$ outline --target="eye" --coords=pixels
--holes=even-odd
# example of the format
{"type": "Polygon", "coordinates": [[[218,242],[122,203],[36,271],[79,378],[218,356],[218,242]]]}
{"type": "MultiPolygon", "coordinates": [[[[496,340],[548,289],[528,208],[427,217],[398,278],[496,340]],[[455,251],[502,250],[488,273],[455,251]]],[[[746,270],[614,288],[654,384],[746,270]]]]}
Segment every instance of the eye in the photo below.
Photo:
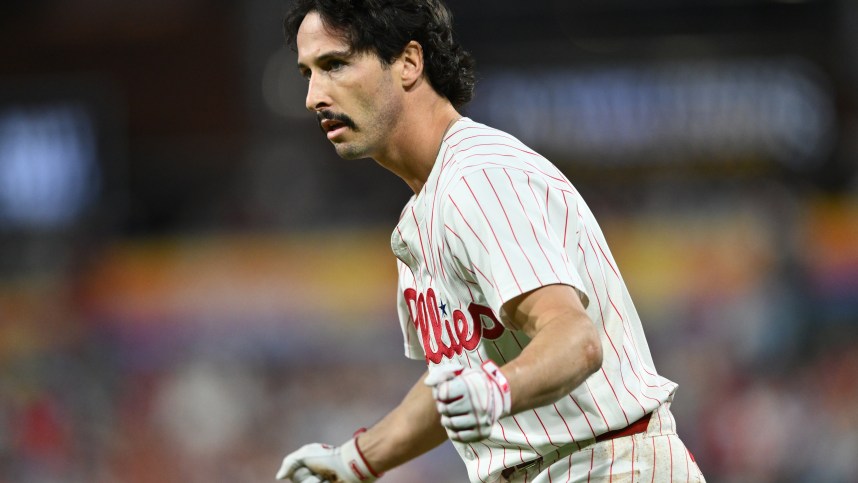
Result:
{"type": "Polygon", "coordinates": [[[326,64],[325,69],[328,71],[337,71],[343,68],[346,64],[343,60],[332,59],[326,64]]]}

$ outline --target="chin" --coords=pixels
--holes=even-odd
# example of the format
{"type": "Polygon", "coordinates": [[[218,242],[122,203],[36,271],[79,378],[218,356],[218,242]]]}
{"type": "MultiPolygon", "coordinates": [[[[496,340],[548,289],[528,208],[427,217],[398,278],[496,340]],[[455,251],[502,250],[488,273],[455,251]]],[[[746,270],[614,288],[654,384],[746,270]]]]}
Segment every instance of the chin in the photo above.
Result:
{"type": "Polygon", "coordinates": [[[361,159],[370,157],[366,149],[364,149],[358,146],[350,145],[346,143],[336,144],[335,149],[337,153],[341,158],[349,160],[354,159],[361,159]]]}

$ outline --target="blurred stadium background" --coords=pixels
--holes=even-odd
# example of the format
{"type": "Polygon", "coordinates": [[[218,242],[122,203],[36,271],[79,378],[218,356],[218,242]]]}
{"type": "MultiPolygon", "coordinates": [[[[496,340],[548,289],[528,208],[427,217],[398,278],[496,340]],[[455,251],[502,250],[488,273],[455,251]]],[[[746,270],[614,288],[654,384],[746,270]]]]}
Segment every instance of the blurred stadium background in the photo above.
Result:
{"type": "MultiPolygon", "coordinates": [[[[282,455],[308,441],[340,442],[393,407],[423,368],[403,358],[394,307],[394,263],[388,249],[389,233],[408,194],[405,184],[370,161],[341,162],[303,109],[304,87],[282,38],[281,18],[289,0],[4,1],[0,11],[0,483],[271,482],[282,455]]],[[[475,54],[480,72],[476,98],[465,114],[510,131],[555,161],[570,176],[600,219],[644,320],[659,370],[681,384],[674,406],[682,435],[711,482],[855,482],[858,468],[858,4],[852,0],[581,0],[575,1],[451,0],[462,42],[475,54]]],[[[465,468],[447,445],[388,475],[387,481],[413,483],[465,482],[465,468]]]]}

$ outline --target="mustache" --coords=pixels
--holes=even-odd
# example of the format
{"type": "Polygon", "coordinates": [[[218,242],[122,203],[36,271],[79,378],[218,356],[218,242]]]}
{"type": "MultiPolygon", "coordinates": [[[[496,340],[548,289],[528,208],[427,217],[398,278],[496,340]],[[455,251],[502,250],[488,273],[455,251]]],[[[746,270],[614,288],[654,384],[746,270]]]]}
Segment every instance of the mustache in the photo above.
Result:
{"type": "Polygon", "coordinates": [[[346,114],[335,113],[331,111],[325,110],[316,112],[317,121],[321,130],[321,124],[323,120],[332,120],[337,121],[342,123],[351,129],[356,130],[355,122],[346,114]]]}

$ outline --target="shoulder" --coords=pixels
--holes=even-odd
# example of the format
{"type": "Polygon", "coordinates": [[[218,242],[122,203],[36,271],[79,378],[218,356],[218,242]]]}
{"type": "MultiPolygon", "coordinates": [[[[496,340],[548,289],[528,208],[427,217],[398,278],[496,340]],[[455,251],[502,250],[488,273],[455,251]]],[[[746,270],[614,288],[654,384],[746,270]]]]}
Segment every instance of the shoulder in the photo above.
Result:
{"type": "Polygon", "coordinates": [[[476,159],[476,162],[485,162],[486,158],[497,157],[520,157],[538,156],[537,153],[511,134],[471,120],[463,117],[457,124],[452,132],[448,134],[443,143],[447,157],[458,163],[465,163],[471,159],[476,159]]]}
{"type": "Polygon", "coordinates": [[[529,160],[539,155],[512,135],[464,117],[445,138],[442,144],[439,160],[443,164],[441,175],[441,188],[456,186],[460,180],[491,169],[519,169],[527,166],[529,160]]]}
{"type": "MultiPolygon", "coordinates": [[[[556,167],[537,152],[509,133],[481,124],[466,118],[457,123],[456,128],[444,140],[439,160],[443,165],[437,188],[437,194],[444,198],[452,194],[472,191],[475,185],[489,187],[493,185],[492,180],[504,180],[508,178],[525,179],[537,179],[542,178],[568,182],[556,167]]],[[[509,183],[502,183],[493,187],[500,188],[509,183]]]]}

